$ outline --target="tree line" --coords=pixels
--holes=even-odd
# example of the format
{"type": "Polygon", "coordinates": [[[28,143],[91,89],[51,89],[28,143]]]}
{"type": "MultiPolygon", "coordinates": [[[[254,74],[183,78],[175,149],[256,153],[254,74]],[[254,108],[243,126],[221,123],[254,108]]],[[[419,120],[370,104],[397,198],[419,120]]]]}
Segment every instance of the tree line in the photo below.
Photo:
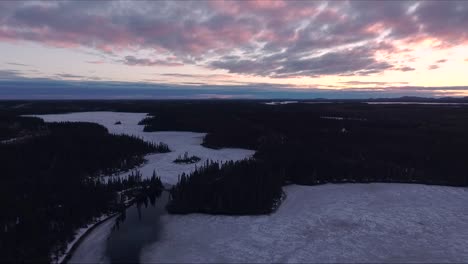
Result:
{"type": "Polygon", "coordinates": [[[208,161],[202,166],[195,169],[195,171],[188,175],[184,174],[181,175],[177,184],[171,188],[167,210],[171,213],[192,213],[199,212],[217,214],[259,214],[270,213],[275,210],[280,203],[283,196],[282,188],[281,187],[283,183],[276,178],[271,177],[261,164],[252,159],[241,161],[231,161],[223,163],[208,161]]]}
{"type": "MultiPolygon", "coordinates": [[[[329,183],[358,183],[381,182],[416,183],[455,186],[468,186],[468,164],[467,160],[468,138],[468,108],[456,106],[403,106],[367,105],[358,103],[311,105],[304,104],[269,106],[243,103],[235,104],[231,102],[225,104],[205,103],[186,105],[174,111],[160,110],[144,121],[147,131],[178,129],[209,132],[204,139],[204,145],[211,148],[234,147],[244,147],[257,150],[252,160],[235,162],[224,169],[222,164],[208,165],[191,175],[183,175],[173,190],[172,200],[168,206],[170,212],[179,213],[200,212],[237,214],[243,211],[233,205],[246,204],[241,189],[263,190],[265,182],[257,181],[255,176],[247,177],[242,175],[265,175],[262,179],[289,184],[315,185],[329,183]],[[340,118],[322,118],[331,116],[340,118]],[[216,188],[224,190],[218,192],[216,188]]],[[[276,202],[276,198],[271,198],[267,206],[244,212],[257,213],[268,212],[268,207],[276,202]]],[[[262,196],[248,196],[252,204],[261,203],[262,196]]],[[[274,193],[277,188],[275,184],[266,184],[274,193]]]]}

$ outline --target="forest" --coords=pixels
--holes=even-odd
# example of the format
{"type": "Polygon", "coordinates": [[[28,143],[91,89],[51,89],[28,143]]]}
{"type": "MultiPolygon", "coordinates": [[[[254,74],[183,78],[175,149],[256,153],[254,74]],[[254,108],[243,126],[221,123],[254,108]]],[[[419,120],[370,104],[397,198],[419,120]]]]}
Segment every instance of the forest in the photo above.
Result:
{"type": "MultiPolygon", "coordinates": [[[[45,124],[40,120],[19,115],[90,111],[116,111],[149,113],[149,117],[141,121],[145,131],[184,131],[207,132],[202,145],[211,148],[237,147],[257,150],[251,159],[234,162],[220,163],[214,160],[198,166],[194,172],[187,175],[180,175],[180,180],[170,191],[170,198],[167,208],[170,213],[184,214],[199,212],[203,213],[236,215],[273,213],[285,198],[281,187],[288,184],[314,185],[329,183],[350,183],[389,182],[431,184],[468,187],[468,107],[460,105],[372,105],[355,100],[327,101],[300,101],[296,104],[272,105],[260,100],[186,100],[142,101],[0,101],[0,126],[2,130],[2,140],[13,138],[18,139],[0,144],[1,171],[0,190],[1,215],[0,250],[2,260],[18,260],[39,259],[47,261],[57,241],[65,242],[73,236],[73,231],[104,212],[116,211],[116,193],[134,188],[130,196],[138,197],[143,204],[148,202],[143,190],[160,190],[162,185],[156,175],[151,182],[143,182],[136,172],[128,181],[110,181],[107,185],[98,180],[98,175],[131,169],[142,162],[144,153],[169,151],[167,145],[154,145],[132,137],[111,135],[102,126],[86,123],[67,123],[45,124]]],[[[188,153],[186,159],[182,155],[180,161],[189,162],[191,157],[188,153]]]]}
{"type": "Polygon", "coordinates": [[[2,125],[10,124],[14,127],[8,135],[19,138],[17,140],[0,144],[0,172],[0,207],[2,211],[0,215],[0,261],[5,262],[50,262],[52,253],[61,252],[68,241],[74,237],[75,230],[88,224],[94,219],[103,215],[118,212],[123,209],[124,204],[119,198],[142,200],[153,199],[162,189],[162,183],[156,175],[144,181],[137,172],[122,180],[111,180],[107,183],[100,179],[101,175],[129,170],[142,163],[144,154],[169,151],[167,145],[149,143],[135,137],[109,134],[106,128],[93,123],[44,123],[41,119],[9,116],[0,119],[2,125]]]}
{"type": "Polygon", "coordinates": [[[177,184],[170,189],[170,199],[166,209],[171,213],[193,213],[198,212],[216,214],[237,214],[241,215],[252,214],[265,214],[273,212],[279,205],[283,196],[282,187],[282,182],[277,178],[271,177],[267,170],[259,163],[252,159],[239,162],[232,161],[220,164],[212,161],[208,161],[189,175],[182,174],[177,184]]]}

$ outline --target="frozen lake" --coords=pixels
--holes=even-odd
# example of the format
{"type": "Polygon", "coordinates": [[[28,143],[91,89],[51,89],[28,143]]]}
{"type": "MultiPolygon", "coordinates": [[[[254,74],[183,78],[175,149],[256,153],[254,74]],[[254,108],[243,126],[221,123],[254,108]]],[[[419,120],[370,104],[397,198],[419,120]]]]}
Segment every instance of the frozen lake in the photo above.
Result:
{"type": "Polygon", "coordinates": [[[402,263],[415,262],[422,263],[461,262],[466,263],[468,259],[468,190],[464,188],[402,184],[371,183],[373,184],[329,184],[317,186],[301,186],[293,185],[284,187],[287,198],[274,214],[262,216],[218,216],[195,214],[185,216],[177,215],[163,215],[160,220],[163,226],[158,240],[142,250],[141,263],[207,263],[280,263],[284,262],[295,263],[340,263],[359,262],[388,263],[397,262],[402,263]]]}
{"type": "MultiPolygon", "coordinates": [[[[330,184],[318,186],[300,186],[294,185],[283,187],[288,197],[274,214],[262,216],[217,216],[200,214],[180,215],[156,214],[158,230],[145,232],[143,238],[145,247],[136,249],[141,263],[165,263],[196,262],[201,263],[238,262],[397,262],[401,263],[414,262],[468,262],[468,190],[463,188],[409,184],[395,184],[373,183],[369,184],[330,184]]],[[[204,134],[187,132],[157,132],[145,133],[137,124],[146,114],[99,112],[40,116],[47,121],[85,121],[103,124],[113,133],[125,133],[139,136],[146,140],[167,143],[174,153],[148,155],[149,162],[141,168],[144,176],[149,176],[154,168],[166,183],[176,183],[178,173],[191,171],[195,165],[180,165],[172,163],[173,159],[187,151],[202,158],[217,160],[241,159],[252,155],[254,151],[238,149],[211,150],[200,146],[204,134]],[[117,121],[121,121],[123,125],[113,125],[117,121]]],[[[110,262],[108,244],[115,218],[97,227],[82,241],[69,262],[77,263],[110,262]]],[[[137,228],[127,232],[142,232],[137,228]]],[[[135,248],[129,253],[134,254],[135,248]]]]}

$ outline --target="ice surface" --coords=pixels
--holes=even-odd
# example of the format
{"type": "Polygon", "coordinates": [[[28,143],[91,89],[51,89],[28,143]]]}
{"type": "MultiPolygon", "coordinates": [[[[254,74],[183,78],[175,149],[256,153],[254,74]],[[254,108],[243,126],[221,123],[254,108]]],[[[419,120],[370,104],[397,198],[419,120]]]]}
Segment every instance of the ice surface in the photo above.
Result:
{"type": "Polygon", "coordinates": [[[115,223],[116,217],[113,217],[98,226],[87,235],[79,245],[73,253],[72,257],[69,259],[68,263],[110,263],[109,259],[105,256],[105,245],[115,223]]]}
{"type": "Polygon", "coordinates": [[[67,247],[64,252],[59,255],[52,255],[51,259],[54,260],[51,262],[56,263],[62,263],[67,255],[68,255],[75,243],[76,244],[77,243],[79,239],[83,236],[92,228],[97,224],[109,217],[107,215],[103,215],[103,216],[96,218],[93,222],[89,224],[85,227],[83,227],[75,231],[74,239],[70,242],[67,245],[67,247]]]}
{"type": "Polygon", "coordinates": [[[271,101],[273,102],[269,102],[263,103],[266,105],[278,105],[293,104],[298,103],[298,101],[271,101]]]}
{"type": "Polygon", "coordinates": [[[293,185],[285,187],[287,198],[275,214],[262,216],[217,216],[197,214],[187,215],[163,215],[161,238],[155,243],[144,248],[141,258],[141,263],[168,262],[190,263],[197,262],[214,262],[218,263],[233,262],[243,263],[256,262],[383,262],[468,262],[468,191],[464,188],[402,184],[394,184],[372,183],[373,184],[330,184],[318,186],[301,186],[293,185]]]}
{"type": "MultiPolygon", "coordinates": [[[[174,184],[178,181],[178,176],[184,172],[188,173],[194,170],[196,166],[200,166],[208,159],[221,161],[238,160],[249,157],[255,153],[251,150],[230,148],[218,149],[218,150],[206,148],[200,145],[206,133],[184,132],[143,132],[143,127],[137,124],[148,115],[144,113],[102,112],[80,112],[78,113],[43,115],[35,115],[47,122],[92,122],[100,124],[106,127],[110,133],[133,135],[142,138],[143,140],[157,143],[162,142],[168,145],[172,151],[168,153],[151,154],[144,157],[149,161],[138,169],[144,177],[151,177],[154,169],[159,177],[160,176],[163,183],[170,184],[174,184]],[[199,162],[191,164],[177,164],[173,162],[179,155],[183,155],[186,151],[190,155],[198,156],[202,159],[199,162]],[[114,124],[118,121],[122,123],[118,125],[114,124]]],[[[120,176],[126,176],[132,172],[120,174],[120,176]]]]}

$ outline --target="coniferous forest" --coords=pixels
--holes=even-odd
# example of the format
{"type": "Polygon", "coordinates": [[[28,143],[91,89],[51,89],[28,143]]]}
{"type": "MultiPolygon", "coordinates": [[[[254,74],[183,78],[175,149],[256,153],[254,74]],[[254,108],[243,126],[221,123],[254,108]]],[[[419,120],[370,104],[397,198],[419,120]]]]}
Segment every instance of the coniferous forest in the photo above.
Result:
{"type": "Polygon", "coordinates": [[[146,192],[156,194],[163,188],[158,176],[143,181],[136,171],[127,181],[111,180],[106,184],[98,180],[100,175],[130,170],[143,162],[143,154],[169,151],[167,145],[154,145],[129,136],[109,135],[104,127],[88,123],[62,123],[46,124],[35,118],[19,117],[25,114],[39,114],[84,111],[117,111],[150,113],[150,117],[141,121],[145,131],[184,131],[207,132],[202,145],[211,148],[235,147],[252,149],[257,152],[251,159],[222,163],[214,161],[198,165],[196,170],[188,175],[180,175],[180,180],[170,191],[170,198],[167,208],[170,213],[255,214],[272,213],[285,197],[281,187],[287,184],[314,185],[328,183],[354,183],[389,182],[430,184],[468,187],[468,107],[464,105],[370,105],[357,100],[329,101],[322,102],[308,101],[285,105],[266,105],[265,101],[229,100],[225,101],[213,100],[187,101],[170,101],[0,101],[0,124],[1,132],[0,157],[1,161],[0,196],[1,215],[0,250],[2,260],[49,260],[50,253],[73,237],[73,231],[89,222],[94,217],[119,210],[119,203],[112,202],[118,195],[126,192],[143,203],[147,202],[146,192]]]}
{"type": "Polygon", "coordinates": [[[208,161],[189,175],[182,174],[178,182],[170,191],[170,200],[167,206],[168,211],[172,213],[191,213],[198,212],[218,214],[261,214],[270,213],[275,210],[280,203],[283,195],[281,187],[283,183],[279,178],[270,177],[271,174],[259,163],[252,159],[248,159],[240,162],[228,162],[220,164],[216,162],[208,161]]]}
{"type": "Polygon", "coordinates": [[[130,170],[144,161],[143,155],[155,152],[168,151],[167,145],[157,145],[145,142],[135,137],[109,134],[106,128],[92,123],[52,123],[46,124],[36,118],[10,117],[1,119],[0,123],[5,126],[9,124],[14,126],[17,132],[13,131],[9,134],[18,140],[0,144],[0,207],[2,212],[0,216],[0,261],[5,262],[48,262],[52,253],[62,251],[67,241],[71,240],[76,230],[88,224],[95,218],[122,210],[123,203],[117,199],[122,191],[132,190],[125,197],[142,200],[158,195],[162,188],[161,180],[155,176],[148,180],[142,180],[138,173],[132,173],[126,180],[110,180],[106,183],[100,179],[100,175],[107,175],[120,171],[130,170]],[[29,136],[24,136],[28,130],[29,136]]]}

